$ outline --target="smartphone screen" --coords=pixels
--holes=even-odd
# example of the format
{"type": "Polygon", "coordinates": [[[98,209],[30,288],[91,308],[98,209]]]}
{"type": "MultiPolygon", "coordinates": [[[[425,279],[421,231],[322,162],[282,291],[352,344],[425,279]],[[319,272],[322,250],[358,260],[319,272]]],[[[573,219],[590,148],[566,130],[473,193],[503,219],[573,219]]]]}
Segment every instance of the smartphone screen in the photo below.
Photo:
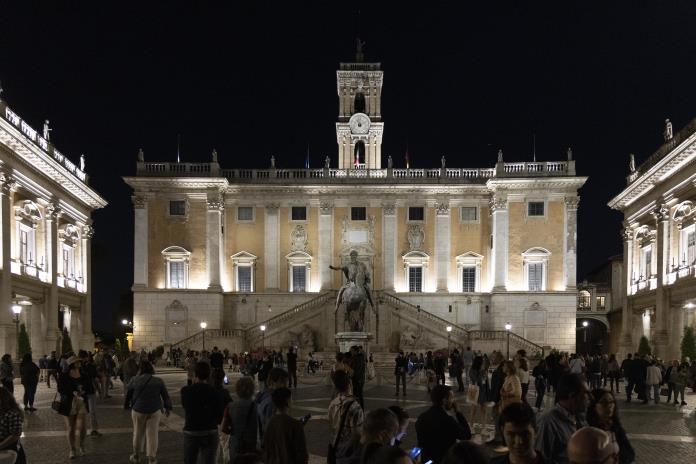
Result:
{"type": "Polygon", "coordinates": [[[416,459],[421,453],[422,452],[421,448],[417,447],[415,447],[410,450],[409,454],[412,459],[416,459]]]}

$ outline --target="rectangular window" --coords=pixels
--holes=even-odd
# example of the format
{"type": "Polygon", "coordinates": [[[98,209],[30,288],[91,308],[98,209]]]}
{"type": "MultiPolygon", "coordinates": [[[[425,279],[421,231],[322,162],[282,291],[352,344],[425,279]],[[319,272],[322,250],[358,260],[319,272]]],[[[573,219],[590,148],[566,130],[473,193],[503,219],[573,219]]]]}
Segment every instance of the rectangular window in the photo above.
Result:
{"type": "Polygon", "coordinates": [[[422,278],[423,276],[422,267],[418,266],[411,266],[408,271],[409,279],[409,292],[422,292],[422,278]]]}
{"type": "Polygon", "coordinates": [[[306,292],[306,274],[307,270],[306,266],[292,266],[293,292],[306,292]]]}
{"type": "Polygon", "coordinates": [[[474,222],[478,220],[477,213],[477,207],[473,206],[460,207],[461,221],[464,222],[474,222]]]}
{"type": "Polygon", "coordinates": [[[253,221],[254,215],[253,207],[243,206],[245,207],[238,207],[237,210],[237,220],[240,221],[253,221]]]}
{"type": "Polygon", "coordinates": [[[528,205],[528,216],[544,216],[545,212],[544,211],[544,204],[543,200],[538,202],[529,202],[528,205]]]}
{"type": "Polygon", "coordinates": [[[238,266],[237,270],[238,286],[238,291],[243,292],[252,292],[252,270],[251,266],[238,266]]]}
{"type": "Polygon", "coordinates": [[[424,219],[424,207],[409,207],[408,210],[408,220],[411,221],[423,221],[424,219]]]}
{"type": "Polygon", "coordinates": [[[73,262],[74,260],[74,249],[68,246],[64,246],[62,255],[62,275],[70,278],[74,278],[73,262]]]}
{"type": "Polygon", "coordinates": [[[169,288],[185,288],[185,265],[186,265],[184,261],[169,261],[169,288]]]}
{"type": "Polygon", "coordinates": [[[366,219],[366,207],[351,207],[351,220],[354,221],[365,221],[366,219]]]}
{"type": "Polygon", "coordinates": [[[605,309],[605,296],[597,296],[596,299],[596,305],[597,309],[605,309]]]}
{"type": "Polygon", "coordinates": [[[20,259],[22,263],[28,263],[28,230],[20,230],[20,259]]]}
{"type": "Polygon", "coordinates": [[[696,230],[692,230],[687,233],[686,242],[686,248],[687,264],[693,265],[696,261],[696,230]]]}
{"type": "Polygon", "coordinates": [[[307,208],[303,206],[293,206],[291,209],[291,220],[294,221],[306,221],[307,217],[307,208]]]}
{"type": "Polygon", "coordinates": [[[652,270],[652,246],[647,246],[641,250],[640,274],[640,278],[646,279],[650,278],[652,270]]]}
{"type": "Polygon", "coordinates": [[[528,287],[529,291],[542,291],[543,287],[543,263],[528,263],[528,287]]]}
{"type": "Polygon", "coordinates": [[[186,216],[186,202],[183,200],[171,200],[169,203],[169,216],[186,216]]]}
{"type": "Polygon", "coordinates": [[[462,268],[462,292],[476,292],[476,266],[466,266],[462,268]]]}

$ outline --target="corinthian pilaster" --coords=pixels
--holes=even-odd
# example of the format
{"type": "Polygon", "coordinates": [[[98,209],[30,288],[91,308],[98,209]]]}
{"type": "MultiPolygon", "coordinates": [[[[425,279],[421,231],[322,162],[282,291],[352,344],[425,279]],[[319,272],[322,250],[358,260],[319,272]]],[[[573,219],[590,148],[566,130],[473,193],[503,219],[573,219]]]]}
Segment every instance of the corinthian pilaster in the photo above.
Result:
{"type": "Polygon", "coordinates": [[[146,196],[136,195],[132,197],[134,209],[134,281],[133,283],[134,287],[144,288],[148,286],[148,260],[149,256],[148,243],[149,238],[148,233],[148,202],[146,196]]]}
{"type": "Polygon", "coordinates": [[[565,222],[566,228],[564,236],[565,250],[565,281],[567,289],[575,289],[577,282],[577,212],[579,205],[579,197],[574,196],[564,198],[565,208],[565,222]]]}
{"type": "Polygon", "coordinates": [[[440,292],[444,292],[448,290],[448,278],[450,263],[450,250],[451,246],[450,227],[451,222],[450,217],[450,204],[446,201],[436,203],[435,245],[436,271],[436,291],[440,292]]]}
{"type": "Polygon", "coordinates": [[[265,235],[264,250],[265,286],[267,291],[279,291],[279,239],[280,232],[279,215],[279,204],[266,204],[265,210],[264,227],[265,235]]]}
{"type": "Polygon", "coordinates": [[[492,222],[493,247],[492,252],[493,274],[493,291],[505,291],[507,282],[508,250],[508,210],[507,199],[501,196],[494,196],[490,203],[492,222]]]}

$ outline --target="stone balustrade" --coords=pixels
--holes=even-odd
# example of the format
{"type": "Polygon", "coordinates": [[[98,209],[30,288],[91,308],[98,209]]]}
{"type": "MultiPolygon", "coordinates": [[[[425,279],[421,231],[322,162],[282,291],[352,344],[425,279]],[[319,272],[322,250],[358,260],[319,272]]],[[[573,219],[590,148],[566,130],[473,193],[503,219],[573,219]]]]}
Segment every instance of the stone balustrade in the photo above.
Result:
{"type": "Polygon", "coordinates": [[[384,181],[392,183],[484,183],[490,179],[497,178],[562,176],[575,176],[574,161],[551,161],[545,162],[498,163],[495,168],[435,168],[413,169],[394,168],[380,169],[345,169],[323,168],[297,169],[220,169],[217,163],[137,162],[137,175],[145,177],[223,177],[234,183],[284,183],[288,181],[304,183],[333,183],[369,181],[384,181]]]}

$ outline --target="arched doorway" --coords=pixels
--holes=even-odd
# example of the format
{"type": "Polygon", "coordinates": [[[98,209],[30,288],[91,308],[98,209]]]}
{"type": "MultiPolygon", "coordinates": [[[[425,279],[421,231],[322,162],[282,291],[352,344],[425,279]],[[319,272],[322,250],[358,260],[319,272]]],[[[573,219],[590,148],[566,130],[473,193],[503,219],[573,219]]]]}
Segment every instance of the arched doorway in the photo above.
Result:
{"type": "Polygon", "coordinates": [[[355,96],[354,101],[354,113],[364,113],[365,111],[365,98],[363,93],[362,92],[358,92],[355,96]]]}
{"type": "Polygon", "coordinates": [[[591,317],[576,318],[576,352],[582,354],[606,354],[609,348],[608,331],[607,322],[591,317]]]}
{"type": "Polygon", "coordinates": [[[362,140],[355,142],[354,153],[354,164],[356,168],[362,167],[366,164],[365,155],[365,144],[362,140]]]}

